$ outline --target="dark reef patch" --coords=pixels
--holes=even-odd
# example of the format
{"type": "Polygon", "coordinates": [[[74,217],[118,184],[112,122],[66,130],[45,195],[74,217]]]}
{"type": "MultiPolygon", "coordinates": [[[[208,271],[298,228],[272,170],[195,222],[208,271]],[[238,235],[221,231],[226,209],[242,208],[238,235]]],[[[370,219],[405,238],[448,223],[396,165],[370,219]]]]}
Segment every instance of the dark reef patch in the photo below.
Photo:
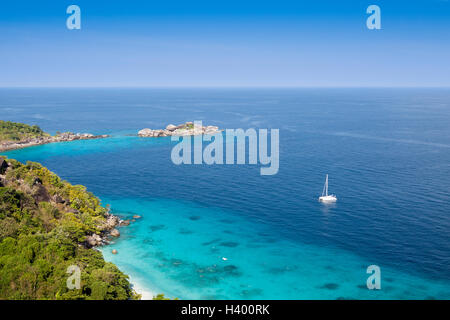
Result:
{"type": "Polygon", "coordinates": [[[225,266],[223,269],[226,275],[231,276],[241,276],[241,272],[237,270],[239,268],[234,265],[227,265],[229,266],[225,266]]]}
{"type": "Polygon", "coordinates": [[[282,274],[287,272],[294,271],[299,268],[296,266],[286,266],[284,267],[276,267],[270,268],[269,267],[268,272],[275,275],[282,274]]]}
{"type": "Polygon", "coordinates": [[[219,246],[228,247],[236,247],[240,244],[239,243],[231,241],[223,241],[225,242],[221,242],[219,245],[219,246]]]}
{"type": "Polygon", "coordinates": [[[262,295],[263,291],[264,290],[256,288],[254,289],[248,289],[242,290],[240,294],[245,298],[248,298],[260,295],[262,295]]]}
{"type": "Polygon", "coordinates": [[[217,238],[210,241],[204,242],[201,244],[204,246],[212,245],[210,244],[216,243],[222,240],[219,238],[217,238]]]}
{"type": "Polygon", "coordinates": [[[325,284],[319,288],[323,289],[332,290],[336,290],[339,286],[338,284],[334,283],[327,283],[325,284]]]}
{"type": "Polygon", "coordinates": [[[190,216],[189,219],[193,221],[199,220],[201,217],[199,216],[190,216]]]}
{"type": "Polygon", "coordinates": [[[357,288],[362,289],[368,289],[367,286],[368,285],[364,285],[360,284],[362,285],[357,285],[357,288]]]}
{"type": "Polygon", "coordinates": [[[154,243],[154,239],[150,238],[145,238],[142,242],[145,244],[152,244],[154,243]]]}
{"type": "Polygon", "coordinates": [[[181,228],[183,229],[180,229],[178,233],[181,234],[191,234],[195,232],[192,231],[187,229],[181,228]]]}
{"type": "Polygon", "coordinates": [[[183,261],[179,259],[171,259],[170,261],[171,265],[178,267],[179,266],[183,264],[183,261]]]}
{"type": "Polygon", "coordinates": [[[161,225],[153,225],[148,228],[152,231],[150,232],[153,232],[158,231],[164,229],[165,229],[165,225],[159,224],[161,225]]]}

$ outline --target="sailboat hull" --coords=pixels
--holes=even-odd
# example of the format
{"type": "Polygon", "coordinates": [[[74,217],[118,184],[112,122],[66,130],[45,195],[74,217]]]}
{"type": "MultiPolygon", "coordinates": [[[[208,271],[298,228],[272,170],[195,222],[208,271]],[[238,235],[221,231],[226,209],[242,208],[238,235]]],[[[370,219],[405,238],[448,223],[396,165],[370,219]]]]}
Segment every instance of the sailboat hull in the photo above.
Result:
{"type": "Polygon", "coordinates": [[[336,196],[332,195],[326,195],[328,196],[323,196],[319,197],[319,201],[322,202],[336,202],[337,200],[336,196]]]}

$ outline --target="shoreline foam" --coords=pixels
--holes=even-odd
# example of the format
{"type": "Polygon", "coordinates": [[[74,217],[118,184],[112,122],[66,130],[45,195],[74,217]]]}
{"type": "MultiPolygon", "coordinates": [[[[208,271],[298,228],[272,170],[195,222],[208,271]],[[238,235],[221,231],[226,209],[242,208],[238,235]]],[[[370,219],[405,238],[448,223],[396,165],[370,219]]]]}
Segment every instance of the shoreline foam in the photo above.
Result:
{"type": "Polygon", "coordinates": [[[132,277],[131,275],[121,268],[119,268],[123,271],[129,276],[129,281],[132,285],[132,289],[137,293],[141,295],[141,300],[153,300],[153,298],[158,295],[157,294],[156,292],[143,285],[141,281],[140,281],[136,278],[132,277]]]}

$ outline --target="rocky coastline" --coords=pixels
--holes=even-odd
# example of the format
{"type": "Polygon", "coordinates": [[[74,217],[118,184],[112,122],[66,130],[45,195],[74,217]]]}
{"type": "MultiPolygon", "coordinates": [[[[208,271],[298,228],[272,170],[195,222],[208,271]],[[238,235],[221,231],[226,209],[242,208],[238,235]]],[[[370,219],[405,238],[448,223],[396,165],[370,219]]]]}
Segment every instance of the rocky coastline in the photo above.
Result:
{"type": "Polygon", "coordinates": [[[165,129],[152,129],[146,128],[139,131],[138,134],[139,137],[156,137],[179,136],[206,135],[210,135],[215,134],[222,131],[216,126],[195,126],[193,122],[186,122],[186,123],[178,125],[169,124],[165,129]]]}
{"type": "MultiPolygon", "coordinates": [[[[14,186],[24,192],[31,195],[36,203],[47,202],[53,204],[55,208],[59,208],[63,211],[80,216],[80,211],[73,208],[70,200],[58,194],[51,196],[51,192],[45,187],[41,178],[37,177],[34,178],[30,185],[23,181],[12,178],[7,179],[7,172],[13,166],[8,162],[7,158],[0,156],[0,187],[14,186]]],[[[86,236],[84,243],[85,248],[90,248],[109,244],[111,239],[119,237],[120,233],[117,227],[127,226],[131,223],[142,217],[138,215],[133,215],[132,219],[122,220],[117,216],[110,213],[109,208],[106,208],[107,210],[103,220],[100,225],[96,225],[97,232],[86,236]]]]}
{"type": "Polygon", "coordinates": [[[70,141],[83,140],[100,139],[109,137],[109,135],[95,135],[88,133],[75,133],[68,132],[50,136],[45,136],[28,139],[17,141],[8,141],[0,142],[0,152],[18,149],[34,146],[52,143],[59,142],[65,142],[70,141]]]}
{"type": "Polygon", "coordinates": [[[6,279],[1,286],[0,299],[17,299],[19,291],[21,299],[37,300],[42,299],[89,299],[93,300],[116,299],[140,299],[140,295],[135,292],[127,276],[114,265],[105,261],[102,252],[92,247],[109,243],[110,239],[121,235],[116,227],[126,223],[110,213],[108,206],[103,207],[99,199],[80,185],[72,185],[38,163],[29,161],[25,164],[13,159],[0,156],[0,243],[2,247],[2,262],[6,265],[0,268],[1,278],[6,279]],[[76,290],[66,287],[67,280],[66,273],[67,266],[76,265],[83,269],[83,287],[76,290]],[[47,277],[35,278],[36,270],[42,270],[44,265],[47,277]],[[23,258],[23,252],[29,252],[31,258],[23,258]],[[34,286],[46,290],[29,290],[34,286]]]}
{"type": "MultiPolygon", "coordinates": [[[[97,227],[100,231],[99,233],[95,233],[86,237],[85,246],[88,248],[96,247],[110,244],[112,239],[120,237],[120,232],[117,228],[119,227],[128,226],[137,219],[142,217],[135,215],[132,220],[128,219],[124,220],[120,219],[119,217],[108,212],[106,216],[106,221],[101,225],[97,227]]],[[[117,254],[117,250],[113,249],[113,253],[117,254]]]]}

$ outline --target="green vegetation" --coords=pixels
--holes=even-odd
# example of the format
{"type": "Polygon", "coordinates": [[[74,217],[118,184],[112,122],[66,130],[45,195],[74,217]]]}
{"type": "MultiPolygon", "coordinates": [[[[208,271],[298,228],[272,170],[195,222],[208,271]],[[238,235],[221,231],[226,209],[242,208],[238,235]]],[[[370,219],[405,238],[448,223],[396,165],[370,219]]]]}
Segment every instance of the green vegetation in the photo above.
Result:
{"type": "MultiPolygon", "coordinates": [[[[136,299],[140,297],[130,287],[127,276],[120,271],[114,264],[105,262],[101,253],[94,249],[88,249],[85,245],[86,236],[96,233],[101,234],[105,229],[107,210],[100,205],[100,201],[83,186],[74,186],[63,180],[38,163],[29,162],[25,165],[15,160],[7,159],[8,166],[0,180],[0,299],[136,299]],[[68,289],[66,284],[69,276],[67,270],[70,265],[77,265],[81,270],[81,289],[68,289]]],[[[4,161],[0,156],[0,164],[4,161]]]]}
{"type": "MultiPolygon", "coordinates": [[[[163,295],[165,294],[158,294],[152,298],[154,299],[152,300],[172,300],[169,298],[167,298],[163,295]]],[[[179,299],[174,299],[177,300],[179,299]]]]}
{"type": "Polygon", "coordinates": [[[39,126],[35,125],[32,126],[20,123],[10,122],[12,121],[6,121],[0,120],[0,142],[8,142],[12,141],[15,142],[22,141],[34,138],[49,137],[50,135],[44,132],[39,126]]]}

